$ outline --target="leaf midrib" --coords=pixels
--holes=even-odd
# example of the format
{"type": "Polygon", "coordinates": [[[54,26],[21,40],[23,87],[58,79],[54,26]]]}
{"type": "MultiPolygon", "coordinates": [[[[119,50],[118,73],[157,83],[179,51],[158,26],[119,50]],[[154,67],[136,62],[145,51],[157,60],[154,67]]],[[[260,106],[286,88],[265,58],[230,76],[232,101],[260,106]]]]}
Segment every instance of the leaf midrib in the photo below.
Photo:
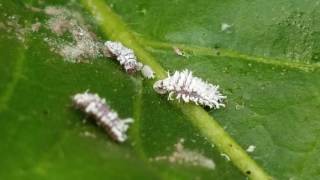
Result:
{"type": "Polygon", "coordinates": [[[134,81],[136,94],[134,98],[133,105],[133,117],[135,122],[134,123],[131,128],[130,133],[130,138],[134,139],[134,146],[136,151],[141,158],[145,160],[147,159],[142,149],[142,145],[140,133],[140,127],[142,104],[143,83],[144,82],[140,79],[139,79],[134,81]]]}

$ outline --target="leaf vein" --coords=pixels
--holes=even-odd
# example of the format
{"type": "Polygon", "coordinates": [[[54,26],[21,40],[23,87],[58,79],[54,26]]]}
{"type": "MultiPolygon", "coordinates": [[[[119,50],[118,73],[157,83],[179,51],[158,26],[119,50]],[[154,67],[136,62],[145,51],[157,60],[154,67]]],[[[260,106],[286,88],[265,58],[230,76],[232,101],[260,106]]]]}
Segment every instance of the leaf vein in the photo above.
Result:
{"type": "Polygon", "coordinates": [[[280,67],[296,69],[303,71],[310,72],[314,71],[316,69],[320,68],[320,64],[318,63],[309,64],[300,62],[293,62],[287,59],[277,59],[265,57],[260,57],[242,53],[232,50],[225,49],[221,48],[218,49],[206,47],[190,45],[186,44],[180,44],[161,42],[150,40],[145,39],[141,37],[140,37],[136,39],[138,39],[140,43],[147,47],[148,46],[154,48],[156,48],[166,50],[172,50],[173,47],[177,47],[183,49],[184,51],[192,53],[196,55],[203,55],[215,57],[225,57],[232,58],[245,61],[266,64],[280,67]]]}
{"type": "Polygon", "coordinates": [[[19,55],[21,56],[17,58],[13,71],[12,76],[12,80],[6,85],[6,89],[4,91],[0,96],[0,112],[3,111],[9,107],[7,105],[10,100],[17,85],[22,75],[23,67],[25,59],[24,51],[19,55]]]}

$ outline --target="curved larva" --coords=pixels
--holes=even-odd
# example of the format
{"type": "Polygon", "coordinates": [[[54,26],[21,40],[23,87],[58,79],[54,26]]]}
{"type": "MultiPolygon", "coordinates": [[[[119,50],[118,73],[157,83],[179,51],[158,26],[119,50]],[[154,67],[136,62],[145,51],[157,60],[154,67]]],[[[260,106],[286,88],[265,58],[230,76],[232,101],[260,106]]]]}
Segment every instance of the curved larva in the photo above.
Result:
{"type": "Polygon", "coordinates": [[[72,98],[72,100],[74,104],[74,106],[93,118],[99,126],[103,127],[113,139],[114,140],[118,142],[124,142],[127,138],[126,131],[128,130],[129,126],[128,124],[133,122],[133,119],[129,118],[125,119],[120,119],[118,116],[117,112],[113,111],[106,103],[105,99],[101,98],[96,94],[93,94],[86,92],[82,93],[75,94],[72,98]]]}
{"type": "Polygon", "coordinates": [[[171,76],[168,73],[168,77],[162,80],[157,81],[154,85],[154,89],[157,93],[162,94],[169,93],[168,99],[172,101],[174,96],[177,100],[182,100],[187,103],[190,102],[194,102],[195,104],[199,104],[205,106],[218,109],[225,106],[222,101],[227,97],[222,95],[219,91],[219,86],[213,85],[209,83],[205,82],[201,79],[197,77],[193,77],[192,72],[187,69],[181,72],[177,71],[171,76]]]}
{"type": "Polygon", "coordinates": [[[144,65],[141,70],[141,72],[144,77],[148,79],[152,79],[156,76],[153,75],[155,74],[151,67],[147,65],[144,65]]]}
{"type": "Polygon", "coordinates": [[[106,40],[105,45],[110,53],[115,57],[128,73],[133,73],[137,71],[141,70],[142,66],[143,66],[142,63],[138,62],[133,50],[130,49],[126,47],[121,43],[119,42],[107,41],[106,40]]]}

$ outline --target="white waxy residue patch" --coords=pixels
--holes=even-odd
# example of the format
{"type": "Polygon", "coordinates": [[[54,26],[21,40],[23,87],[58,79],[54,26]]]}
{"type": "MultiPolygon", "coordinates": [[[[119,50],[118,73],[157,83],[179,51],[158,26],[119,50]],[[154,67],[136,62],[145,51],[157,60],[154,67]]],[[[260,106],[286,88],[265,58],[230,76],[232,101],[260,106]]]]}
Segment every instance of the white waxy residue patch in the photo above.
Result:
{"type": "Polygon", "coordinates": [[[31,28],[32,32],[38,32],[40,30],[41,24],[40,22],[37,22],[33,24],[32,23],[31,28]]]}
{"type": "Polygon", "coordinates": [[[215,164],[213,160],[206,157],[198,152],[189,150],[189,149],[184,148],[183,142],[184,144],[184,139],[180,139],[180,141],[176,144],[175,145],[175,151],[170,154],[171,155],[165,156],[158,156],[149,160],[153,161],[157,161],[166,160],[170,162],[171,163],[188,165],[197,166],[203,167],[209,169],[215,169],[215,164]]]}
{"type": "Polygon", "coordinates": [[[44,9],[44,11],[50,17],[47,23],[47,28],[51,30],[51,32],[58,36],[57,38],[46,38],[47,43],[52,47],[53,51],[57,52],[66,60],[72,62],[80,62],[84,60],[90,59],[94,59],[103,56],[103,44],[96,39],[94,33],[90,32],[87,27],[81,22],[83,21],[79,14],[75,12],[72,12],[64,8],[50,6],[44,9]],[[71,41],[66,41],[63,35],[68,35],[71,37],[71,41]]]}

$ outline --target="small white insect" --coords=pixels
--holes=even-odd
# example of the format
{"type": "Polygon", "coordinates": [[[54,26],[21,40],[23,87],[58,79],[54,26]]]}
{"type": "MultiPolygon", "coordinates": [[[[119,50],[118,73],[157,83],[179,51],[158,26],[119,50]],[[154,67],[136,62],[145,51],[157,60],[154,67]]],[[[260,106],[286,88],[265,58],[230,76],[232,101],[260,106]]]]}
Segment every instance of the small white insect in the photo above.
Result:
{"type": "Polygon", "coordinates": [[[189,58],[190,55],[189,55],[184,51],[181,49],[177,47],[173,47],[173,50],[176,55],[181,56],[188,58],[189,58]]]}
{"type": "Polygon", "coordinates": [[[256,147],[257,146],[251,145],[245,150],[250,153],[251,153],[255,151],[256,147]]]}
{"type": "Polygon", "coordinates": [[[180,56],[183,56],[184,54],[181,49],[177,47],[173,47],[173,49],[175,53],[176,54],[180,56]]]}
{"type": "Polygon", "coordinates": [[[128,73],[133,73],[142,69],[143,64],[137,61],[137,59],[132,49],[130,49],[126,47],[121,43],[119,42],[107,41],[106,40],[105,45],[110,53],[115,57],[128,73]]]}
{"type": "Polygon", "coordinates": [[[224,32],[230,33],[231,31],[230,30],[232,27],[232,25],[226,23],[222,23],[221,26],[221,31],[224,32]]]}
{"type": "Polygon", "coordinates": [[[141,70],[142,75],[146,78],[148,79],[152,79],[156,76],[153,74],[155,74],[151,67],[147,65],[144,65],[142,69],[141,70]]]}
{"type": "Polygon", "coordinates": [[[72,102],[73,101],[75,107],[83,111],[88,115],[94,118],[94,119],[98,125],[104,128],[113,139],[114,140],[118,142],[124,142],[127,138],[126,131],[128,130],[129,126],[128,124],[133,122],[133,119],[129,118],[123,120],[119,118],[117,113],[110,108],[106,103],[105,99],[101,98],[96,94],[93,94],[86,92],[82,93],[75,94],[72,98],[72,102]]]}
{"type": "Polygon", "coordinates": [[[205,82],[201,79],[197,77],[193,77],[192,72],[187,69],[181,72],[177,71],[171,77],[168,72],[168,77],[165,79],[157,81],[153,86],[154,89],[157,93],[162,94],[169,93],[168,100],[173,100],[173,95],[178,100],[182,99],[183,101],[187,103],[191,101],[198,105],[198,104],[218,109],[225,106],[222,101],[227,97],[222,95],[219,91],[219,86],[213,85],[209,83],[205,82]]]}

